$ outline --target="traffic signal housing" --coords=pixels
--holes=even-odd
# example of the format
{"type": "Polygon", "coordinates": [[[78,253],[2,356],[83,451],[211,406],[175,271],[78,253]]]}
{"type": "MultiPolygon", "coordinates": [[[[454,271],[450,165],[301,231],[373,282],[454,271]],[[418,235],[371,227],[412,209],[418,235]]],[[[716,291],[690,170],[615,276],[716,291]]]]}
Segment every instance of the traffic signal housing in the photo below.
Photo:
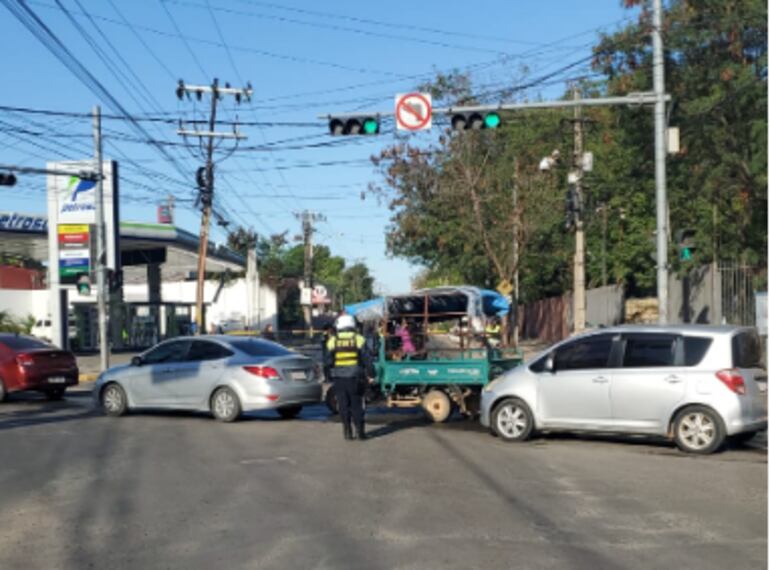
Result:
{"type": "Polygon", "coordinates": [[[695,239],[695,229],[686,229],[676,230],[675,237],[679,254],[680,261],[691,261],[693,258],[693,254],[696,248],[695,239]]]}
{"type": "Polygon", "coordinates": [[[353,116],[351,117],[330,117],[329,124],[330,134],[334,136],[343,135],[372,135],[379,134],[380,130],[380,116],[353,116]]]}
{"type": "Polygon", "coordinates": [[[17,181],[16,176],[12,173],[6,173],[0,172],[0,186],[14,186],[17,181]]]}
{"type": "Polygon", "coordinates": [[[567,193],[565,199],[565,229],[569,230],[577,226],[578,221],[582,212],[583,207],[581,197],[578,192],[575,184],[569,184],[567,193]]]}
{"type": "Polygon", "coordinates": [[[77,282],[76,286],[78,294],[84,296],[90,295],[91,290],[91,286],[90,277],[85,274],[79,276],[77,282]]]}
{"type": "Polygon", "coordinates": [[[468,130],[497,129],[501,124],[501,118],[499,113],[495,111],[489,112],[471,112],[455,113],[451,115],[451,122],[452,130],[468,130]]]}

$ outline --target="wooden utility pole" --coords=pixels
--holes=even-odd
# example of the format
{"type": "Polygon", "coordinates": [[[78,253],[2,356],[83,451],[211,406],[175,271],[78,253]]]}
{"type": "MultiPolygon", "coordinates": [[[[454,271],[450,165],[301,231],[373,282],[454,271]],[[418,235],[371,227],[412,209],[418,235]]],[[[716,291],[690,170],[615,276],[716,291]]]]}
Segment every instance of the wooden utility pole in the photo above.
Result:
{"type": "Polygon", "coordinates": [[[212,213],[214,190],[214,140],[218,138],[231,138],[237,140],[247,138],[235,130],[231,132],[215,132],[217,104],[222,95],[233,95],[239,104],[242,97],[249,99],[252,93],[251,86],[241,89],[231,88],[228,83],[224,88],[219,87],[218,79],[215,78],[211,86],[202,86],[186,85],[180,80],[176,92],[179,99],[194,93],[199,100],[205,92],[209,94],[211,99],[210,112],[207,132],[192,130],[178,129],[178,134],[184,137],[192,136],[207,139],[205,162],[203,169],[203,176],[198,176],[199,194],[202,212],[199,242],[199,254],[197,268],[196,307],[196,335],[205,333],[204,304],[204,296],[205,274],[209,235],[210,220],[212,213]]]}
{"type": "MultiPolygon", "coordinates": [[[[585,238],[582,211],[583,201],[582,186],[583,164],[583,126],[582,111],[580,106],[575,106],[573,123],[574,135],[574,150],[573,161],[575,180],[575,191],[578,206],[575,213],[575,245],[573,295],[573,309],[574,331],[579,332],[585,329],[586,323],[585,263],[585,238]]],[[[577,86],[573,90],[573,100],[580,100],[580,92],[577,86]]]]}

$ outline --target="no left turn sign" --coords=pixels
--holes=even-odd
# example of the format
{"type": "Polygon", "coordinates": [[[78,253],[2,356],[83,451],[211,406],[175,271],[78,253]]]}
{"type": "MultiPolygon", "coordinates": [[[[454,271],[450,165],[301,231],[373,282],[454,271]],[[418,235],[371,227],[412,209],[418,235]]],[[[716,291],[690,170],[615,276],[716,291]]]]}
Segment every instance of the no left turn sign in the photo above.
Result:
{"type": "Polygon", "coordinates": [[[430,94],[426,93],[409,93],[397,95],[395,99],[395,113],[397,129],[402,130],[414,131],[430,129],[432,120],[432,107],[430,94]]]}

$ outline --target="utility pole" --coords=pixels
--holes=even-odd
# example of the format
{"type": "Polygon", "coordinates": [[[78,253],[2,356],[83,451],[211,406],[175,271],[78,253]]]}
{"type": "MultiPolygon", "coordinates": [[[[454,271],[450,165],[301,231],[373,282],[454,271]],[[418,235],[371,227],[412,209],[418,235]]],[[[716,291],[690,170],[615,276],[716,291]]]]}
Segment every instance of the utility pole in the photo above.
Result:
{"type": "MultiPolygon", "coordinates": [[[[585,242],[584,227],[582,215],[582,206],[584,202],[582,192],[583,160],[583,144],[582,111],[580,106],[575,106],[573,123],[574,135],[574,143],[573,166],[575,170],[575,190],[578,206],[575,213],[575,245],[573,295],[573,309],[574,331],[579,332],[585,329],[586,319],[585,272],[585,242]]],[[[580,100],[580,90],[576,85],[573,90],[573,100],[580,100]]]]}
{"type": "Polygon", "coordinates": [[[514,157],[514,172],[512,190],[512,202],[514,217],[513,246],[512,259],[514,268],[512,288],[512,303],[511,305],[512,317],[510,321],[512,328],[512,339],[514,347],[518,347],[519,342],[518,317],[519,285],[519,237],[521,218],[519,214],[518,199],[518,187],[519,165],[518,158],[514,157]]]}
{"type": "Polygon", "coordinates": [[[197,271],[196,302],[196,335],[205,334],[204,301],[205,271],[209,237],[209,229],[212,210],[214,191],[214,140],[218,138],[231,138],[237,141],[246,138],[235,129],[232,133],[222,132],[215,132],[217,104],[222,95],[232,95],[239,104],[242,97],[250,99],[252,92],[250,84],[244,89],[231,88],[229,84],[221,88],[216,77],[210,86],[203,86],[187,85],[180,79],[176,91],[179,100],[193,92],[199,101],[204,93],[209,94],[211,99],[208,132],[192,131],[181,128],[176,132],[183,137],[192,136],[207,139],[203,176],[198,176],[200,198],[202,213],[199,242],[199,253],[197,271]]]}
{"type": "MultiPolygon", "coordinates": [[[[323,215],[306,210],[294,216],[301,220],[304,250],[303,288],[311,291],[314,285],[313,280],[313,248],[312,237],[314,232],[313,223],[316,221],[321,221],[325,219],[323,215]]],[[[303,302],[303,315],[305,330],[312,335],[312,304],[311,299],[307,299],[307,302],[303,302]]]]}
{"type": "Polygon", "coordinates": [[[605,201],[601,208],[602,212],[602,284],[605,288],[608,282],[607,269],[607,237],[608,215],[608,205],[605,201]]]}
{"type": "Polygon", "coordinates": [[[666,124],[666,106],[663,43],[661,30],[662,24],[662,11],[661,0],[653,0],[652,29],[653,59],[653,89],[655,96],[654,116],[656,204],[657,295],[658,299],[659,324],[668,324],[668,269],[667,265],[668,241],[668,212],[666,182],[666,150],[665,146],[666,124]]]}
{"type": "Polygon", "coordinates": [[[95,215],[96,235],[97,240],[95,266],[97,286],[97,299],[100,352],[100,371],[106,371],[109,367],[110,350],[107,330],[107,310],[105,284],[106,286],[106,242],[104,216],[103,176],[102,155],[101,124],[101,111],[99,106],[95,106],[92,111],[93,120],[94,153],[96,177],[95,215]]]}

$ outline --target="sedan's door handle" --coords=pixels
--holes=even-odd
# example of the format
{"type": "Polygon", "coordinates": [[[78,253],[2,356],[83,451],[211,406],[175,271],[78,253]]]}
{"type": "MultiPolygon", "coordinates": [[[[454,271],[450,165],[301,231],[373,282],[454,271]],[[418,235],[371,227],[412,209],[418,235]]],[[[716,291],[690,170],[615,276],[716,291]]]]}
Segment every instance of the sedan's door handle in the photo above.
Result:
{"type": "Polygon", "coordinates": [[[606,377],[600,376],[599,377],[595,377],[592,381],[595,383],[603,384],[608,382],[608,380],[606,377]]]}
{"type": "Polygon", "coordinates": [[[665,381],[668,383],[672,384],[681,383],[682,379],[675,375],[671,375],[667,377],[666,376],[665,381]]]}

